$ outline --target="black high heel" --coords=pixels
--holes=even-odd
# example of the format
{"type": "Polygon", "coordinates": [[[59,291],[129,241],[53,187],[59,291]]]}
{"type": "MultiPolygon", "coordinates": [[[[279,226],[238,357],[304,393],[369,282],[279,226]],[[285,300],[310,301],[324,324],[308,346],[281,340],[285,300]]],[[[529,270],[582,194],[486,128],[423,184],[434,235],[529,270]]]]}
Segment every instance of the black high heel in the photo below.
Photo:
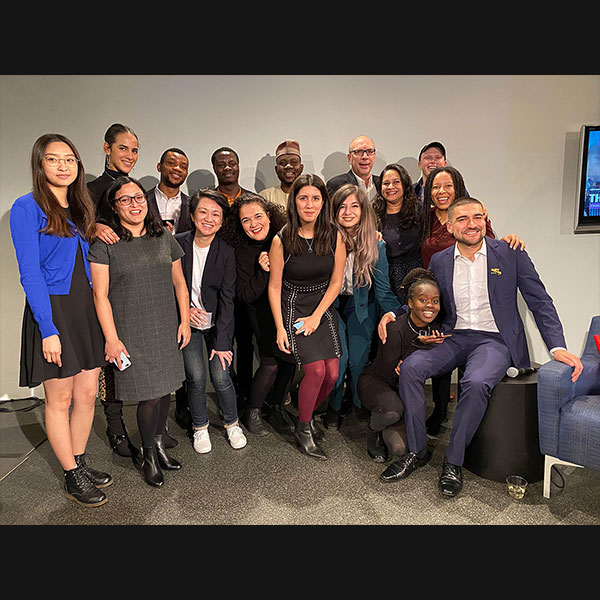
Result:
{"type": "Polygon", "coordinates": [[[142,465],[142,469],[146,482],[150,485],[156,487],[161,487],[164,483],[164,479],[162,471],[160,467],[156,446],[151,447],[142,447],[143,460],[142,465]]]}
{"type": "Polygon", "coordinates": [[[165,446],[164,440],[162,435],[157,435],[154,439],[154,446],[155,446],[159,464],[163,469],[172,470],[177,470],[181,469],[182,464],[167,454],[165,446]]]}
{"type": "Polygon", "coordinates": [[[298,421],[296,427],[295,433],[296,445],[300,451],[308,456],[324,460],[328,459],[325,453],[315,440],[311,428],[310,423],[298,421]]]}

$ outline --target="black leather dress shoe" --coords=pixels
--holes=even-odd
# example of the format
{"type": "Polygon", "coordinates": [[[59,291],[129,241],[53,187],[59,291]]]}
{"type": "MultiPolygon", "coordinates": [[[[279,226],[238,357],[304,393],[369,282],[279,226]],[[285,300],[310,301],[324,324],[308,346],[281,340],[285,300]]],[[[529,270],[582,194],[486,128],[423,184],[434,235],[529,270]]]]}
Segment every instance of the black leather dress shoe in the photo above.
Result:
{"type": "Polygon", "coordinates": [[[389,466],[379,477],[384,481],[391,482],[406,478],[415,470],[425,465],[429,460],[431,456],[431,452],[427,451],[424,457],[420,458],[416,453],[409,452],[396,461],[392,462],[389,466]]]}
{"type": "Polygon", "coordinates": [[[439,481],[439,488],[442,495],[449,497],[453,497],[459,494],[463,487],[462,470],[460,466],[449,463],[445,458],[444,461],[441,474],[439,481]]]}

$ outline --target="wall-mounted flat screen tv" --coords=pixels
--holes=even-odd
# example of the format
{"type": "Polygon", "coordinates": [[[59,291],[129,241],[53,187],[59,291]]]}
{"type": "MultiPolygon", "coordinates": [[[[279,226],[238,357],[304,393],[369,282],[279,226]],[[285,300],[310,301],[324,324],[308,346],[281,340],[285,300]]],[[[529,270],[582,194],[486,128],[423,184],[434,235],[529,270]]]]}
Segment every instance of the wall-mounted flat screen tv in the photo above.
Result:
{"type": "Polygon", "coordinates": [[[600,233],[600,125],[583,125],[581,129],[580,137],[578,198],[576,204],[574,233],[600,233]]]}

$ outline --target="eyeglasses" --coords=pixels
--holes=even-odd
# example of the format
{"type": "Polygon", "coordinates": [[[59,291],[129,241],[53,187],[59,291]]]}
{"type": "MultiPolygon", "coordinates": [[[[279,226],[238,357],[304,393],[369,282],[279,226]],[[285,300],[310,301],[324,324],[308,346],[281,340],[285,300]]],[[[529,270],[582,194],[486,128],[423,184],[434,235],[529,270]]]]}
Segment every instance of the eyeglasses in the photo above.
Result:
{"type": "Polygon", "coordinates": [[[136,204],[145,204],[147,200],[144,194],[141,193],[134,196],[129,196],[125,195],[115,199],[121,206],[130,206],[135,199],[136,204]]]}
{"type": "Polygon", "coordinates": [[[357,149],[353,150],[350,150],[349,153],[357,157],[361,157],[365,155],[371,156],[375,154],[376,150],[374,149],[357,149]]]}
{"type": "Polygon", "coordinates": [[[65,164],[66,166],[71,168],[76,166],[79,161],[76,157],[59,158],[55,156],[43,156],[46,163],[53,167],[58,167],[61,162],[65,164]]]}

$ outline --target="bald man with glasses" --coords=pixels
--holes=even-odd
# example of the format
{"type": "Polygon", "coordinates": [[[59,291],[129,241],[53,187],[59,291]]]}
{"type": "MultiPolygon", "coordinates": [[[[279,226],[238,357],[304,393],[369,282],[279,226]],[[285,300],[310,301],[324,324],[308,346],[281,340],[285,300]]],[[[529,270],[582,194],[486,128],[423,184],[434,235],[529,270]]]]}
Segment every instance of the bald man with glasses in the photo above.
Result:
{"type": "Polygon", "coordinates": [[[376,149],[373,140],[366,136],[362,135],[355,138],[350,142],[347,157],[351,169],[346,173],[331,178],[326,184],[327,189],[330,197],[342,186],[349,183],[358,186],[364,190],[370,201],[373,201],[377,194],[377,186],[379,181],[379,177],[371,173],[376,157],[376,149]]]}

